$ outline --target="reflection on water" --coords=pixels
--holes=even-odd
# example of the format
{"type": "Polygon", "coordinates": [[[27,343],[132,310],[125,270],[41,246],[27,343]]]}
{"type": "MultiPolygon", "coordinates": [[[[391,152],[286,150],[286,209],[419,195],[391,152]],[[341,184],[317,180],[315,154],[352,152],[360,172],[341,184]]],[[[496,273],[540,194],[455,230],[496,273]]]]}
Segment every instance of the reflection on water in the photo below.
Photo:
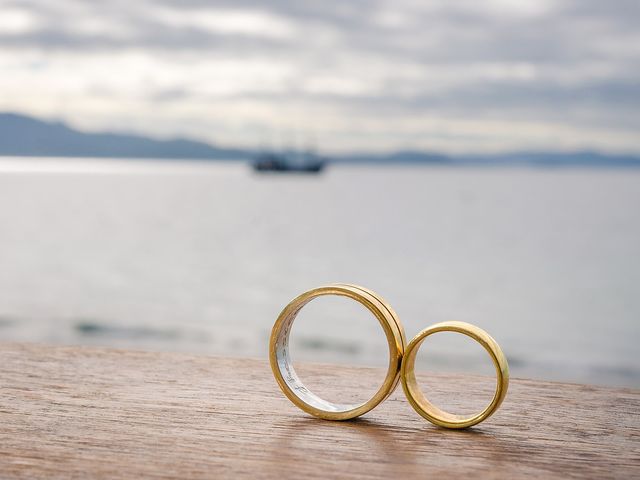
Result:
{"type": "MultiPolygon", "coordinates": [[[[381,293],[397,310],[410,337],[432,322],[454,319],[480,324],[500,342],[510,360],[513,375],[640,386],[640,363],[636,345],[640,332],[640,170],[558,170],[502,168],[470,169],[439,167],[333,167],[319,177],[259,176],[244,165],[164,162],[43,161],[19,159],[0,163],[0,339],[9,340],[79,343],[187,351],[226,355],[265,356],[270,328],[281,308],[300,291],[325,283],[358,282],[381,293]]],[[[297,347],[312,354],[321,350],[331,360],[377,365],[379,328],[373,321],[359,342],[352,342],[348,317],[326,316],[320,334],[297,337],[297,347]]],[[[435,347],[431,361],[446,363],[452,352],[435,347]]],[[[477,359],[469,358],[467,367],[472,371],[477,359]]]]}
{"type": "Polygon", "coordinates": [[[158,329],[142,326],[120,326],[104,323],[96,323],[90,320],[82,320],[75,324],[75,330],[83,336],[89,337],[90,336],[108,338],[152,339],[163,340],[173,340],[178,339],[181,335],[180,329],[158,329]]]}
{"type": "Polygon", "coordinates": [[[345,355],[350,355],[357,356],[361,349],[357,343],[337,340],[336,339],[316,337],[311,338],[305,337],[301,338],[297,337],[297,342],[301,348],[310,351],[322,350],[323,351],[337,353],[345,355]]]}

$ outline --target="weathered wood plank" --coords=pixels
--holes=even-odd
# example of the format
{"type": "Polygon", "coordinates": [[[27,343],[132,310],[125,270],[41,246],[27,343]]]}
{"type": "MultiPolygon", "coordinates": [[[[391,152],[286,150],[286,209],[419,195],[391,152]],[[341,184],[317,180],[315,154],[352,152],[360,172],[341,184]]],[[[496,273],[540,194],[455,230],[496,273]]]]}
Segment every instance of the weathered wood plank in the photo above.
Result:
{"type": "MultiPolygon", "coordinates": [[[[239,477],[262,478],[410,478],[467,477],[471,475],[490,478],[557,477],[640,478],[640,391],[512,379],[509,394],[501,409],[490,420],[467,431],[443,430],[426,423],[408,406],[400,387],[390,399],[359,420],[338,423],[313,419],[295,408],[281,395],[265,360],[228,359],[176,354],[121,351],[108,349],[12,344],[0,344],[0,477],[38,479],[63,478],[216,478],[239,477]]],[[[353,386],[371,387],[380,378],[374,369],[352,368],[353,386]]],[[[331,369],[306,365],[305,374],[313,374],[329,390],[339,390],[331,369]]],[[[463,382],[466,390],[481,384],[482,378],[446,378],[441,387],[453,391],[463,382]]]]}

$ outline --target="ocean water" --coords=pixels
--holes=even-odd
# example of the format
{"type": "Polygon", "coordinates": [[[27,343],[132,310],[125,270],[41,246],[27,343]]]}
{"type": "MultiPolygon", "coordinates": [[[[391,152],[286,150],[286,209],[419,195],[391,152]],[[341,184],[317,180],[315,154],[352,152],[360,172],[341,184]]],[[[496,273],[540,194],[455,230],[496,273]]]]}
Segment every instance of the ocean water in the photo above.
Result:
{"type": "MultiPolygon", "coordinates": [[[[357,282],[381,293],[396,308],[410,337],[431,323],[451,319],[473,322],[488,330],[505,349],[514,376],[640,387],[640,169],[599,169],[466,168],[414,166],[332,166],[321,176],[256,174],[240,163],[24,159],[1,159],[0,164],[0,340],[99,345],[225,355],[266,357],[270,327],[284,304],[306,289],[332,282],[357,282]]],[[[342,302],[329,300],[313,304],[293,339],[298,358],[359,364],[385,364],[384,339],[378,324],[364,312],[342,302]]],[[[473,372],[483,351],[460,354],[458,345],[434,343],[432,361],[473,372]]]]}

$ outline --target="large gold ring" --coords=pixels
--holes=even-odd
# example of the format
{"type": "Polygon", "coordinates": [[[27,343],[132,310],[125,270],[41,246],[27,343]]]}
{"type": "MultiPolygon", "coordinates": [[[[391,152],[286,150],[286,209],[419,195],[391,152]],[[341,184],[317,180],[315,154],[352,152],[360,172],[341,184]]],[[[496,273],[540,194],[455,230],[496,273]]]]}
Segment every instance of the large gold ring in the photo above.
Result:
{"type": "Polygon", "coordinates": [[[508,390],[509,376],[508,364],[505,356],[496,341],[486,332],[478,327],[464,322],[451,321],[435,324],[423,330],[413,338],[407,347],[403,361],[401,372],[402,385],[407,398],[414,409],[423,417],[434,424],[442,427],[459,429],[466,428],[481,422],[494,413],[502,403],[508,390]],[[469,416],[455,415],[444,411],[432,404],[421,391],[417,382],[415,372],[415,362],[417,353],[424,340],[431,334],[445,331],[449,331],[465,334],[480,343],[490,355],[494,364],[497,376],[496,390],[491,403],[480,413],[469,416]]]}
{"type": "Polygon", "coordinates": [[[285,307],[274,324],[271,335],[269,352],[272,371],[283,393],[297,406],[304,411],[317,417],[330,420],[345,420],[357,417],[371,410],[389,396],[395,389],[399,382],[401,365],[406,343],[405,336],[401,323],[393,310],[379,295],[363,287],[347,284],[336,284],[313,289],[298,296],[285,307]],[[297,315],[306,304],[315,298],[323,295],[335,295],[348,297],[362,304],[377,318],[385,333],[389,348],[389,362],[385,380],[376,393],[367,402],[360,404],[335,404],[324,400],[306,388],[295,372],[289,353],[289,337],[291,329],[297,315]]]}

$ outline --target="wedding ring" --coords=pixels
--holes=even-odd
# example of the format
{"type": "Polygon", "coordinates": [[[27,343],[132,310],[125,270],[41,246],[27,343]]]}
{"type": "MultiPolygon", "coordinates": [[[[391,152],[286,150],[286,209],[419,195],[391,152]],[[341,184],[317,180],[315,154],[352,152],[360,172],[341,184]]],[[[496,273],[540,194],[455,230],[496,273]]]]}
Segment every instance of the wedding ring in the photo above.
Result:
{"type": "Polygon", "coordinates": [[[509,373],[507,360],[498,344],[488,333],[476,326],[463,322],[451,321],[435,324],[423,330],[413,338],[407,347],[403,361],[401,371],[402,384],[407,398],[414,409],[423,417],[432,423],[442,427],[459,429],[466,428],[481,422],[494,413],[501,404],[507,393],[509,378],[509,373]],[[422,343],[429,335],[444,331],[461,333],[470,337],[482,345],[490,355],[494,364],[497,376],[496,388],[494,396],[491,402],[482,412],[469,416],[456,415],[444,411],[432,404],[426,397],[420,389],[416,379],[415,370],[416,355],[422,343]]]}
{"type": "Polygon", "coordinates": [[[272,371],[282,391],[297,407],[310,414],[320,418],[331,420],[345,420],[357,417],[371,410],[389,396],[399,384],[401,366],[406,343],[404,331],[396,314],[386,302],[377,294],[363,287],[349,284],[334,284],[313,289],[298,296],[285,307],[274,324],[271,335],[269,352],[272,371]],[[307,389],[297,375],[293,366],[289,352],[289,337],[293,323],[301,309],[313,299],[324,295],[334,295],[347,297],[358,302],[367,308],[379,322],[386,336],[389,349],[389,359],[386,377],[377,392],[366,402],[359,404],[339,404],[328,402],[307,389]]]}

